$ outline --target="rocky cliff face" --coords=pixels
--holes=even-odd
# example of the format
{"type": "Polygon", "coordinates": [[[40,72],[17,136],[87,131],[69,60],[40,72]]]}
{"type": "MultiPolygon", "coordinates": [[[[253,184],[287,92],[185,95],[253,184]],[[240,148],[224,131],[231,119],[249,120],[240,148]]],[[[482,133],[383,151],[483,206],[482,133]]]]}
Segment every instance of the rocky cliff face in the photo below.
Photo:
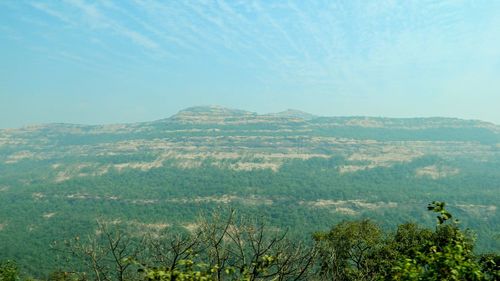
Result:
{"type": "MultiPolygon", "coordinates": [[[[381,166],[387,167],[396,163],[406,162],[425,155],[436,155],[443,158],[454,159],[466,157],[488,161],[500,158],[500,130],[498,126],[486,122],[446,118],[416,118],[406,119],[363,117],[319,117],[295,110],[288,110],[280,113],[260,115],[252,112],[215,106],[187,108],[169,118],[151,122],[126,124],[95,126],[64,124],[50,124],[0,131],[0,164],[13,165],[20,162],[30,162],[37,167],[50,167],[53,181],[59,182],[76,177],[99,176],[112,170],[121,171],[127,169],[148,170],[162,166],[165,161],[175,162],[179,167],[195,168],[208,159],[219,167],[241,170],[266,169],[277,171],[284,162],[291,159],[329,158],[335,156],[344,157],[353,162],[344,166],[340,171],[349,173],[381,166]]],[[[416,172],[420,175],[430,174],[434,177],[459,173],[451,167],[452,173],[439,172],[431,173],[430,169],[416,172]]],[[[439,171],[449,169],[437,167],[439,171]]]]}

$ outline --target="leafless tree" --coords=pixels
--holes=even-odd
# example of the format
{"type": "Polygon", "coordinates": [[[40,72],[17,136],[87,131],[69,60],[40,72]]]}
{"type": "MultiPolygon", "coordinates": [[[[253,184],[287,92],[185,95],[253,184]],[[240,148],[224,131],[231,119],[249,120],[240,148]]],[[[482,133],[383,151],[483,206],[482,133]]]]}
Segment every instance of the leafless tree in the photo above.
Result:
{"type": "Polygon", "coordinates": [[[135,274],[134,265],[134,261],[138,260],[140,255],[144,250],[142,238],[133,238],[116,225],[109,225],[98,221],[95,235],[87,235],[84,239],[78,236],[73,239],[63,241],[62,245],[59,243],[53,243],[53,249],[61,254],[65,255],[68,263],[68,267],[77,268],[78,270],[64,271],[70,272],[80,280],[113,281],[122,281],[130,279],[135,274]]]}
{"type": "Polygon", "coordinates": [[[219,210],[208,216],[203,216],[197,224],[198,228],[189,233],[170,232],[158,234],[152,234],[139,238],[131,236],[117,226],[98,223],[98,232],[83,239],[77,238],[65,241],[64,247],[55,247],[73,259],[73,266],[77,264],[83,266],[74,272],[80,280],[112,281],[121,281],[139,279],[138,269],[156,269],[166,272],[182,271],[187,260],[196,264],[206,264],[212,280],[305,280],[309,278],[316,254],[316,248],[287,240],[287,232],[267,226],[263,220],[249,219],[236,214],[235,210],[219,210]]]}
{"type": "Polygon", "coordinates": [[[306,279],[311,270],[316,253],[315,248],[307,247],[301,243],[293,242],[286,239],[288,232],[267,226],[263,220],[247,219],[242,216],[237,216],[233,209],[226,212],[217,211],[210,218],[205,217],[201,222],[200,233],[207,249],[204,251],[211,266],[217,269],[215,280],[223,280],[222,273],[225,268],[234,268],[238,274],[245,275],[249,280],[295,280],[306,279]],[[228,215],[223,216],[224,212],[228,215]]]}

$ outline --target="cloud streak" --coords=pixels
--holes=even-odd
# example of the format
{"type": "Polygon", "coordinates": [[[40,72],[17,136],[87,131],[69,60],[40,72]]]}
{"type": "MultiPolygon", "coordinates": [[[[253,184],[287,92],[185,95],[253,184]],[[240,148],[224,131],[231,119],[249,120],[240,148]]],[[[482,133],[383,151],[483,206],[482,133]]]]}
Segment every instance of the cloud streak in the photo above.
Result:
{"type": "MultiPolygon", "coordinates": [[[[497,28],[500,15],[500,5],[492,2],[479,6],[472,1],[384,1],[295,1],[277,2],[260,0],[250,1],[231,0],[179,1],[136,0],[132,1],[104,0],[64,0],[57,5],[52,2],[19,1],[2,4],[3,29],[10,38],[19,37],[18,44],[39,53],[40,57],[53,57],[86,67],[111,72],[128,72],[133,74],[166,77],[166,84],[185,84],[185,92],[231,90],[223,84],[232,82],[244,90],[269,93],[276,92],[294,92],[302,95],[317,94],[334,97],[348,95],[358,98],[401,97],[412,95],[429,95],[440,88],[439,80],[453,81],[454,77],[464,77],[464,67],[488,64],[499,60],[500,33],[497,28]]],[[[484,68],[488,77],[495,75],[496,68],[484,68]]]]}
{"type": "Polygon", "coordinates": [[[82,0],[65,0],[65,4],[66,3],[80,10],[80,11],[83,16],[84,20],[89,24],[91,28],[98,28],[109,29],[122,36],[129,39],[136,44],[149,50],[153,50],[154,51],[159,49],[159,45],[155,41],[151,39],[147,36],[136,31],[132,29],[121,25],[116,21],[111,18],[104,15],[96,6],[88,4],[82,0]]]}

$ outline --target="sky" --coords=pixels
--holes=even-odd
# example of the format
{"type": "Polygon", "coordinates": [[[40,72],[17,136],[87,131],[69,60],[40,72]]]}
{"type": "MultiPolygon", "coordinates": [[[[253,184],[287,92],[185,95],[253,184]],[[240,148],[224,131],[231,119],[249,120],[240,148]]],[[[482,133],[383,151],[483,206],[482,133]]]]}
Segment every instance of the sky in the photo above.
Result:
{"type": "Polygon", "coordinates": [[[352,116],[418,117],[439,116],[483,120],[500,124],[500,1],[427,1],[357,0],[341,1],[202,0],[198,1],[105,0],[101,1],[79,0],[41,1],[0,0],[0,128],[13,128],[32,124],[57,122],[85,124],[100,124],[150,121],[168,117],[187,107],[203,105],[218,105],[261,113],[278,112],[291,108],[326,116],[352,116]]]}

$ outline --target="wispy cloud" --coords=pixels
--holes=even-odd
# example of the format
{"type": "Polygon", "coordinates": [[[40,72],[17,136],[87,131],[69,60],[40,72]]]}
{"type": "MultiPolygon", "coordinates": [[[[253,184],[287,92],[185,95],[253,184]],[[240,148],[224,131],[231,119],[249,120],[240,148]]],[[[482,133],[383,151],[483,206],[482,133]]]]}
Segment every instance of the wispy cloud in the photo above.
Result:
{"type": "Polygon", "coordinates": [[[65,15],[62,13],[56,10],[49,7],[46,3],[40,2],[35,2],[31,3],[31,6],[59,20],[64,23],[69,25],[73,25],[73,21],[65,15]]]}
{"type": "Polygon", "coordinates": [[[100,29],[109,29],[113,31],[117,34],[126,38],[130,40],[136,44],[149,50],[155,51],[159,50],[159,44],[152,39],[147,36],[128,27],[124,26],[120,24],[116,21],[102,13],[95,5],[88,4],[82,0],[65,0],[65,4],[66,3],[78,9],[82,14],[85,21],[91,28],[100,29]]]}
{"type": "MultiPolygon", "coordinates": [[[[272,2],[260,0],[250,1],[171,1],[137,0],[125,3],[111,0],[90,1],[82,0],[64,0],[59,6],[49,2],[30,2],[30,6],[70,27],[74,34],[82,34],[87,37],[77,42],[86,42],[79,54],[82,59],[96,58],[100,52],[123,63],[130,62],[138,63],[159,62],[163,65],[206,60],[211,64],[223,68],[248,70],[263,80],[305,88],[321,85],[323,90],[333,92],[348,84],[362,92],[370,92],[371,83],[389,84],[397,82],[383,80],[417,70],[435,70],[456,62],[480,47],[479,41],[494,33],[490,28],[482,36],[468,18],[479,9],[470,1],[354,1],[300,1],[272,2]],[[379,81],[372,80],[369,76],[378,77],[379,81]],[[89,55],[93,49],[96,55],[89,55]]],[[[492,47],[488,52],[495,58],[497,53],[492,47]]],[[[62,39],[55,46],[65,47],[62,39]]]]}

